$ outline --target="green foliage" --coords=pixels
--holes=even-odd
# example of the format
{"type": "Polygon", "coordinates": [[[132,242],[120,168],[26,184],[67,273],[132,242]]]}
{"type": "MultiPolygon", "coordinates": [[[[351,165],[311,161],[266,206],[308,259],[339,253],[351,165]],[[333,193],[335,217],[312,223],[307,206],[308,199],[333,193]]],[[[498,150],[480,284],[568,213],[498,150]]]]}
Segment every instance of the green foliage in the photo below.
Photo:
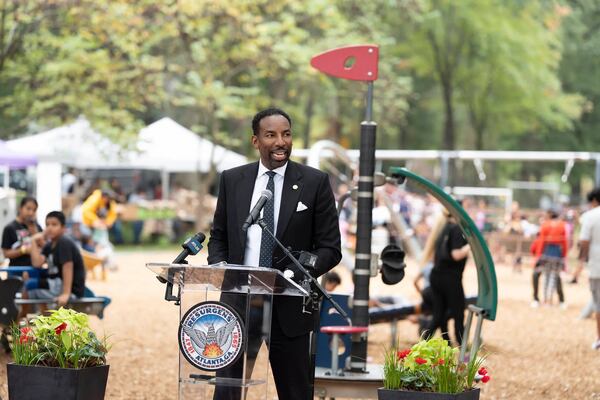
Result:
{"type": "Polygon", "coordinates": [[[259,109],[273,104],[289,111],[294,121],[295,145],[305,147],[324,137],[348,147],[359,146],[359,124],[364,114],[365,84],[326,77],[309,66],[310,57],[327,49],[357,43],[374,43],[380,46],[379,80],[375,83],[374,119],[378,122],[377,148],[387,149],[435,149],[439,148],[595,150],[600,144],[595,131],[600,120],[600,67],[598,54],[600,35],[597,22],[600,6],[596,0],[563,1],[442,0],[304,1],[233,0],[226,2],[186,0],[171,2],[115,0],[110,2],[57,0],[46,2],[25,0],[0,2],[0,138],[56,127],[85,114],[95,129],[126,146],[141,126],[167,115],[208,138],[240,152],[255,154],[249,143],[251,116],[259,109]]]}
{"type": "Polygon", "coordinates": [[[105,364],[107,349],[106,340],[99,340],[89,327],[87,315],[68,309],[61,308],[52,312],[47,316],[37,316],[29,326],[20,327],[15,324],[12,328],[13,342],[11,346],[16,365],[35,365],[65,368],[85,368],[105,364]]]}
{"type": "Polygon", "coordinates": [[[427,340],[422,340],[408,349],[400,351],[396,348],[386,351],[384,357],[384,376],[383,381],[385,389],[396,390],[428,391],[442,393],[458,393],[472,389],[475,383],[481,380],[487,382],[490,378],[484,378],[487,373],[481,366],[484,359],[474,354],[469,362],[465,363],[458,359],[459,352],[457,348],[450,347],[446,341],[440,338],[434,338],[427,340]]]}
{"type": "Polygon", "coordinates": [[[562,17],[556,9],[546,8],[539,2],[515,3],[491,0],[471,0],[458,2],[446,0],[417,2],[409,23],[414,28],[399,48],[417,75],[438,81],[445,116],[443,144],[445,148],[470,147],[481,149],[502,147],[503,137],[556,130],[567,131],[572,128],[572,121],[579,117],[583,103],[581,95],[563,93],[557,72],[560,55],[560,36],[556,26],[562,17]],[[475,135],[470,139],[456,137],[455,129],[459,122],[463,137],[469,130],[475,135]]]}

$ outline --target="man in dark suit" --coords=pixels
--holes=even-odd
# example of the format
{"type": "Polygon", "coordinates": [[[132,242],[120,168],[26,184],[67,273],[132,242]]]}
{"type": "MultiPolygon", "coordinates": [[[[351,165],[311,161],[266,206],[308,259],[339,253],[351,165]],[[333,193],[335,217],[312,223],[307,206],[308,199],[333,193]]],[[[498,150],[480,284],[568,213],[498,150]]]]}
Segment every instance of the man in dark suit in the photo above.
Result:
{"type": "MultiPolygon", "coordinates": [[[[257,113],[252,122],[252,144],[260,152],[260,161],[225,171],[221,176],[218,199],[208,249],[208,262],[212,264],[221,262],[282,269],[288,268],[295,272],[295,281],[302,278],[289,262],[283,260],[284,254],[258,225],[253,225],[244,233],[242,226],[250,211],[258,200],[262,191],[266,189],[273,193],[273,198],[267,202],[263,210],[263,219],[284,245],[295,251],[305,250],[319,256],[312,274],[316,277],[322,275],[338,264],[341,258],[339,226],[334,197],[327,174],[289,160],[292,147],[291,119],[283,110],[271,108],[257,113]]],[[[279,399],[288,400],[313,398],[309,390],[310,378],[310,363],[309,334],[313,327],[315,315],[304,313],[302,309],[302,299],[297,297],[274,296],[271,329],[270,360],[279,399]]]]}

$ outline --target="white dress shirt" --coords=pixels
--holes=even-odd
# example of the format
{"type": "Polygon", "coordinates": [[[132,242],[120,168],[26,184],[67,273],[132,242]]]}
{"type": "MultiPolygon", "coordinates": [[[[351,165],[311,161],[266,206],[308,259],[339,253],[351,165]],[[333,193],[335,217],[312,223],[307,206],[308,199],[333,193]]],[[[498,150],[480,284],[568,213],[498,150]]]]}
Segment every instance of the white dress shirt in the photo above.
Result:
{"type": "MultiPolygon", "coordinates": [[[[244,265],[251,266],[259,266],[259,260],[262,234],[262,230],[259,225],[253,224],[247,231],[247,236],[244,261],[244,265]]],[[[273,170],[276,174],[274,177],[274,235],[277,230],[278,218],[280,207],[284,178],[287,165],[287,161],[286,164],[273,170]]],[[[262,191],[266,189],[269,178],[266,172],[271,171],[263,165],[260,161],[258,171],[254,187],[252,198],[248,212],[250,212],[258,200],[262,191]]]]}

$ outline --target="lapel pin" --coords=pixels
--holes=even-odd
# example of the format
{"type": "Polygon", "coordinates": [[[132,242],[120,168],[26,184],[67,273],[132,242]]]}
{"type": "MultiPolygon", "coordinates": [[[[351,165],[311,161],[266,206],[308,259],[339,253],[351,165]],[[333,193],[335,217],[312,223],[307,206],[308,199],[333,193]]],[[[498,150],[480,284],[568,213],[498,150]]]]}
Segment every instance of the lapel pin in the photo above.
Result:
{"type": "Polygon", "coordinates": [[[293,190],[297,190],[298,189],[298,185],[294,184],[292,187],[293,190]]]}

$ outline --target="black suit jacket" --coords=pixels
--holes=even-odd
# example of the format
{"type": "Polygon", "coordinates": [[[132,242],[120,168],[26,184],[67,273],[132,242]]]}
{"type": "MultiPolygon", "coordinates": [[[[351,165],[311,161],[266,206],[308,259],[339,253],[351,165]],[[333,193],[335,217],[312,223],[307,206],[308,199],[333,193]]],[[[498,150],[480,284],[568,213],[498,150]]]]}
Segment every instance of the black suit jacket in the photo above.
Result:
{"type": "MultiPolygon", "coordinates": [[[[320,276],[338,264],[341,259],[339,226],[334,197],[327,174],[315,169],[288,160],[283,186],[276,236],[286,247],[290,247],[294,251],[306,250],[318,255],[315,275],[320,276]],[[302,211],[296,211],[300,201],[308,208],[302,211]]],[[[246,244],[246,234],[241,228],[250,210],[250,205],[258,170],[258,162],[224,171],[221,176],[219,194],[208,246],[208,262],[212,264],[224,261],[231,264],[243,264],[246,244]]],[[[273,321],[279,321],[283,334],[292,337],[307,333],[312,329],[313,316],[302,313],[301,298],[275,296],[273,321]]],[[[283,252],[276,246],[273,258],[275,268],[286,264],[275,264],[275,260],[283,258],[283,252]]]]}

